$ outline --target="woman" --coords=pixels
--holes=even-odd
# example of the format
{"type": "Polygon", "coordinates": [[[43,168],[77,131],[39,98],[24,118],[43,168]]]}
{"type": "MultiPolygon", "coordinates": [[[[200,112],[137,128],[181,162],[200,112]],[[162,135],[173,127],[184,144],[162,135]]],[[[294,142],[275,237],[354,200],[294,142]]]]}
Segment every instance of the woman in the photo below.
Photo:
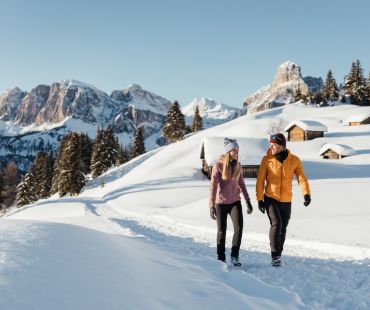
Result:
{"type": "Polygon", "coordinates": [[[224,153],[213,168],[211,177],[209,206],[210,208],[210,215],[213,220],[217,220],[217,248],[218,260],[226,262],[225,249],[225,245],[227,222],[227,215],[230,215],[234,228],[234,233],[232,241],[231,256],[231,263],[236,266],[241,266],[239,259],[239,251],[241,243],[243,228],[243,218],[242,207],[240,199],[240,192],[242,192],[247,204],[247,213],[251,214],[253,210],[247,190],[244,181],[242,168],[238,159],[239,147],[235,139],[224,138],[224,153]]]}

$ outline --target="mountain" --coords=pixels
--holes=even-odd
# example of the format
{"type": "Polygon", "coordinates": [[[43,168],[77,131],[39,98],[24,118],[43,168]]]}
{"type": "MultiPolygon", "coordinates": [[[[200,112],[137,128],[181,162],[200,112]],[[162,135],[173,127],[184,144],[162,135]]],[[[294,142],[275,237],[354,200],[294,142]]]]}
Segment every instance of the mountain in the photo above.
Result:
{"type": "Polygon", "coordinates": [[[195,111],[195,110],[198,105],[200,115],[203,119],[203,127],[208,128],[231,120],[243,115],[242,109],[231,107],[222,103],[219,103],[212,99],[206,98],[194,98],[189,104],[182,108],[182,112],[185,116],[188,124],[191,124],[195,111]]]}
{"type": "Polygon", "coordinates": [[[290,61],[287,61],[278,67],[274,78],[271,84],[265,86],[252,95],[245,98],[244,101],[244,109],[250,113],[264,110],[293,102],[294,94],[297,88],[299,87],[303,93],[320,91],[323,87],[323,79],[308,76],[306,77],[302,77],[300,66],[290,61]]]}
{"type": "MultiPolygon", "coordinates": [[[[112,126],[113,130],[123,145],[131,145],[136,128],[141,128],[145,141],[146,150],[150,150],[164,144],[161,133],[168,111],[171,105],[171,101],[153,93],[143,89],[138,84],[133,84],[123,90],[114,90],[110,95],[89,84],[74,80],[65,80],[48,85],[38,85],[28,93],[16,88],[6,91],[0,95],[0,159],[3,165],[12,159],[16,160],[21,169],[25,170],[38,151],[56,151],[63,135],[70,131],[86,132],[94,139],[97,128],[112,126]]],[[[209,127],[229,120],[238,116],[237,110],[207,99],[201,99],[199,103],[207,115],[205,122],[205,127],[209,127]]],[[[192,121],[191,116],[188,121],[192,121]]]]}

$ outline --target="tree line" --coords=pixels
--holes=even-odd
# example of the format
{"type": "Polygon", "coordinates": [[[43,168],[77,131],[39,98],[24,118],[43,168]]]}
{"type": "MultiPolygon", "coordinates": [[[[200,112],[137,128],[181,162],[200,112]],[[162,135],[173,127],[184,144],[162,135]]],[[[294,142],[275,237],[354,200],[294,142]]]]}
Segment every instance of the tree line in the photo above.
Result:
{"type": "Polygon", "coordinates": [[[328,104],[328,102],[334,102],[339,100],[343,103],[348,103],[366,106],[370,105],[370,72],[367,78],[365,78],[364,73],[359,60],[353,62],[349,73],[345,76],[343,84],[338,85],[333,75],[332,70],[329,69],[324,84],[323,90],[315,93],[302,91],[300,86],[295,90],[294,101],[298,101],[300,100],[305,103],[314,103],[323,106],[328,104]]]}
{"type": "MultiPolygon", "coordinates": [[[[51,152],[38,152],[27,172],[22,176],[15,162],[11,161],[2,171],[0,168],[0,206],[4,209],[15,203],[19,207],[47,198],[57,193],[61,197],[68,194],[72,196],[79,194],[86,183],[89,176],[94,179],[101,175],[113,166],[118,166],[146,152],[144,139],[140,126],[136,130],[133,143],[131,148],[124,147],[119,143],[118,138],[114,135],[112,127],[104,129],[97,129],[95,140],[91,140],[86,133],[70,132],[63,137],[56,155],[51,152]]],[[[192,126],[186,124],[178,102],[174,101],[169,109],[166,120],[164,124],[162,136],[170,142],[174,142],[183,139],[186,134],[203,129],[202,120],[197,106],[195,112],[192,126]]]]}

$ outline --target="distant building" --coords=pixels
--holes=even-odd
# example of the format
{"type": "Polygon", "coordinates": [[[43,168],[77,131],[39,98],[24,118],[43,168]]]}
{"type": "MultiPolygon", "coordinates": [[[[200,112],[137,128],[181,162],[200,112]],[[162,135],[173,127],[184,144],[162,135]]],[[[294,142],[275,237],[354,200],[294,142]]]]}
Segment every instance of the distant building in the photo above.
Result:
{"type": "MultiPolygon", "coordinates": [[[[239,160],[243,169],[243,178],[256,178],[260,164],[260,163],[264,155],[266,155],[269,145],[268,139],[264,138],[256,138],[236,137],[239,147],[239,160]]],[[[222,154],[224,154],[224,137],[205,137],[201,143],[200,154],[200,159],[202,159],[202,171],[209,179],[211,176],[212,169],[222,154]]]]}
{"type": "Polygon", "coordinates": [[[327,131],[327,127],[321,123],[317,121],[307,120],[301,120],[297,121],[294,121],[288,124],[285,130],[288,134],[288,141],[298,141],[311,140],[319,137],[323,137],[325,132],[327,131]]]}
{"type": "Polygon", "coordinates": [[[353,155],[357,152],[350,147],[346,145],[338,144],[326,144],[321,148],[320,152],[320,156],[323,156],[324,159],[340,159],[349,156],[353,155]]]}
{"type": "Polygon", "coordinates": [[[370,113],[362,113],[364,114],[359,114],[350,116],[345,122],[350,126],[362,125],[369,124],[370,124],[370,113]]]}

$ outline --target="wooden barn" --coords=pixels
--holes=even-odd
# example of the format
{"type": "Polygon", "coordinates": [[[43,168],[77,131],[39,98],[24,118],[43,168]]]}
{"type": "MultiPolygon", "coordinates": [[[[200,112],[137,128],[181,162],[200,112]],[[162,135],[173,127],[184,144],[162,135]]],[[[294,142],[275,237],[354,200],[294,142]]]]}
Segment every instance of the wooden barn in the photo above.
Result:
{"type": "MultiPolygon", "coordinates": [[[[258,138],[236,137],[239,147],[239,160],[242,165],[244,178],[256,178],[261,161],[264,155],[266,155],[269,145],[267,138],[258,138]]],[[[201,143],[200,154],[200,159],[202,159],[202,171],[209,179],[211,176],[212,168],[224,152],[224,137],[205,137],[201,143]]]]}
{"type": "Polygon", "coordinates": [[[363,114],[359,114],[350,116],[346,121],[346,122],[349,126],[353,126],[370,124],[370,113],[365,113],[363,114]]]}
{"type": "Polygon", "coordinates": [[[345,157],[350,156],[355,154],[355,151],[350,147],[346,145],[338,144],[326,144],[321,148],[320,152],[320,156],[323,156],[324,159],[340,159],[345,157]]]}
{"type": "Polygon", "coordinates": [[[311,140],[316,138],[323,137],[325,132],[327,131],[327,127],[321,123],[317,121],[307,120],[302,120],[298,121],[294,121],[288,124],[285,130],[288,134],[288,141],[300,141],[311,140]]]}

